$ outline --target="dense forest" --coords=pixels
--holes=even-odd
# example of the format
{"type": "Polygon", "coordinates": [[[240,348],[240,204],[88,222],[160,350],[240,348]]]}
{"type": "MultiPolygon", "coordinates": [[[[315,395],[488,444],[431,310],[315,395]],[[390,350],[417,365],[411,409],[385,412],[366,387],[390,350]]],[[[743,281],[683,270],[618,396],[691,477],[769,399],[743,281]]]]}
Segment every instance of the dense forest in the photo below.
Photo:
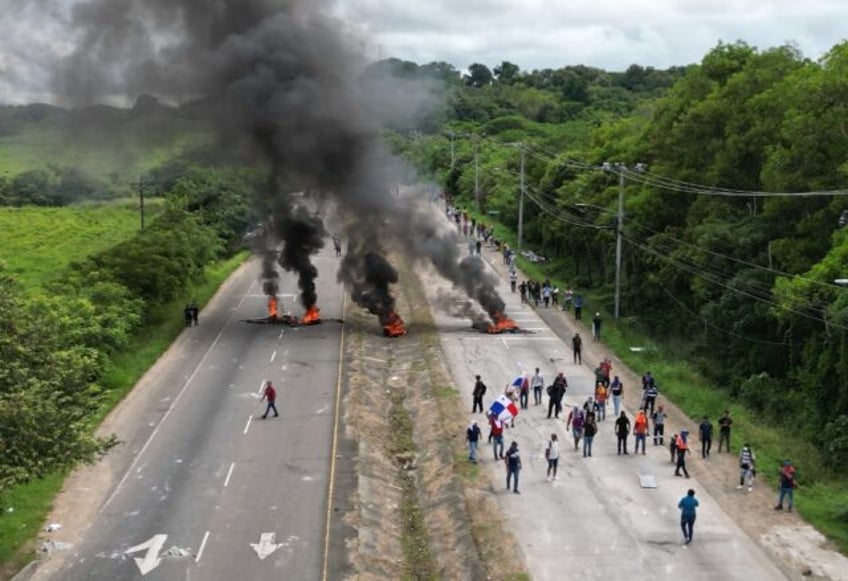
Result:
{"type": "Polygon", "coordinates": [[[417,127],[397,127],[388,135],[392,146],[461,205],[515,230],[523,197],[523,245],[548,258],[553,269],[574,288],[592,294],[607,312],[612,312],[619,191],[623,187],[621,323],[641,329],[660,339],[718,386],[766,418],[791,428],[819,446],[824,461],[841,472],[848,466],[848,292],[839,281],[848,277],[844,184],[848,167],[848,44],[837,45],[819,61],[807,60],[791,45],[761,50],[741,42],[717,45],[699,64],[662,71],[634,65],[621,74],[580,66],[528,72],[507,61],[492,69],[476,63],[463,75],[445,63],[418,64],[389,59],[380,65],[403,77],[441,80],[449,89],[444,106],[417,127]],[[526,184],[521,196],[521,170],[526,184]]]}

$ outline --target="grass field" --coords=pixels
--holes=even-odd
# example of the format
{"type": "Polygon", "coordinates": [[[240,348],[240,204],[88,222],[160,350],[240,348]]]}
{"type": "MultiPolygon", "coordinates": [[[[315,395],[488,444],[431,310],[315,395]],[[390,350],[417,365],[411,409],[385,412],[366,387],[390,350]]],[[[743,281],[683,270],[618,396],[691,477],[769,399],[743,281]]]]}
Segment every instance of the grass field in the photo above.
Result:
{"type": "MultiPolygon", "coordinates": [[[[133,236],[140,228],[140,216],[136,200],[121,200],[94,204],[88,204],[62,208],[14,208],[0,207],[0,260],[6,264],[8,271],[26,288],[38,287],[56,277],[72,262],[109,248],[133,236]]],[[[146,216],[154,216],[162,200],[151,200],[145,204],[146,216]]]]}
{"type": "Polygon", "coordinates": [[[208,143],[212,135],[202,125],[185,121],[178,121],[166,130],[152,132],[139,122],[128,122],[115,131],[107,135],[68,130],[51,126],[35,126],[17,134],[0,137],[0,176],[6,175],[10,177],[28,170],[43,168],[49,164],[74,167],[94,177],[104,179],[115,173],[129,180],[188,149],[208,143]]]}

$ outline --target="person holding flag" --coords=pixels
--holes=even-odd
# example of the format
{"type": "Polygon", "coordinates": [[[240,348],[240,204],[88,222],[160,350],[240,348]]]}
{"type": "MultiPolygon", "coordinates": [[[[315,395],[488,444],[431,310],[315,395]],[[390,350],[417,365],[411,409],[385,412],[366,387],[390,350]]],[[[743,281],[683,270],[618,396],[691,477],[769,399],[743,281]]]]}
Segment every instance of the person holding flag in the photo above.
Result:
{"type": "Polygon", "coordinates": [[[491,405],[489,411],[490,417],[498,421],[503,425],[511,424],[517,416],[519,412],[515,402],[505,395],[500,395],[491,405]]]}

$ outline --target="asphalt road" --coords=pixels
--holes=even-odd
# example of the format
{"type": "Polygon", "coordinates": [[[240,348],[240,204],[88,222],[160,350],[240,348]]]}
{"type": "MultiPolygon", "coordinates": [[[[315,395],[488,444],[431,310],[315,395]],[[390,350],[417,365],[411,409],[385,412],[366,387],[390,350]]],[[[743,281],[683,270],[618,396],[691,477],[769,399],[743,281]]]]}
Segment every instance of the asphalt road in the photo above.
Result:
{"type": "MultiPolygon", "coordinates": [[[[141,426],[118,452],[124,475],[109,489],[88,529],[65,537],[74,547],[35,578],[66,580],[208,580],[321,579],[325,564],[328,492],[339,379],[342,327],[337,321],[301,328],[244,323],[243,319],[266,315],[257,262],[239,272],[200,316],[200,326],[185,330],[179,343],[159,361],[154,379],[143,382],[140,388],[158,394],[128,420],[141,426]],[[265,406],[259,399],[266,379],[274,381],[280,418],[260,419],[265,406]]],[[[343,318],[343,291],[335,281],[337,261],[330,248],[314,259],[319,271],[319,303],[323,319],[343,318]]],[[[280,278],[282,305],[299,316],[303,309],[295,303],[296,279],[285,272],[280,278]]]]}
{"type": "MultiPolygon", "coordinates": [[[[529,409],[520,411],[515,428],[505,430],[505,447],[513,440],[519,444],[523,462],[518,495],[506,490],[504,462],[494,460],[491,446],[484,443],[488,427],[482,414],[467,414],[480,422],[484,438],[477,456],[490,475],[507,527],[518,541],[531,577],[537,581],[571,579],[742,579],[749,581],[784,579],[786,575],[693,479],[674,478],[667,447],[648,444],[646,455],[633,453],[633,437],[629,437],[630,456],[617,456],[611,402],[606,421],[600,423],[591,458],[583,458],[566,429],[564,413],[560,420],[546,419],[548,399],[543,393],[543,405],[534,406],[531,392],[529,409]],[[692,545],[684,546],[677,503],[691,486],[700,502],[692,545]],[[558,481],[547,482],[544,446],[551,433],[558,433],[561,452],[558,481]],[[654,478],[657,488],[641,488],[640,475],[654,478]]],[[[434,313],[449,367],[470,413],[472,405],[471,393],[475,374],[481,374],[488,387],[484,407],[504,391],[504,386],[524,370],[530,374],[539,366],[548,386],[558,371],[565,371],[569,386],[563,406],[581,405],[594,390],[593,361],[575,366],[570,347],[529,305],[524,306],[503,281],[498,289],[507,304],[506,313],[530,333],[488,336],[469,329],[469,322],[434,313]]],[[[439,284],[435,277],[427,287],[434,301],[439,284]]],[[[493,252],[483,253],[487,260],[500,260],[493,252]]],[[[632,410],[626,409],[632,422],[632,410]]]]}

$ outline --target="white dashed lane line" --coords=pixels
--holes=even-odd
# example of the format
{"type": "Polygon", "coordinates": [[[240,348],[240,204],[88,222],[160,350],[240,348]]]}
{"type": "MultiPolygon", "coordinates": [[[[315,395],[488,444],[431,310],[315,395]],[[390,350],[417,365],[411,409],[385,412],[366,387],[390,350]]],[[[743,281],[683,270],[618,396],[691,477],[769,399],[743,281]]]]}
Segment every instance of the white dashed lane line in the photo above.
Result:
{"type": "Polygon", "coordinates": [[[228,487],[229,482],[233,472],[235,465],[234,461],[229,468],[229,469],[223,485],[225,488],[228,487]]]}
{"type": "Polygon", "coordinates": [[[210,531],[206,531],[204,535],[197,553],[196,560],[195,558],[196,563],[200,561],[201,558],[210,533],[210,531]]]}
{"type": "Polygon", "coordinates": [[[249,416],[245,427],[243,433],[244,434],[246,435],[248,431],[253,418],[252,414],[251,416],[249,416]]]}
{"type": "Polygon", "coordinates": [[[271,363],[273,363],[276,357],[277,351],[275,350],[272,354],[270,360],[271,363]]]}

